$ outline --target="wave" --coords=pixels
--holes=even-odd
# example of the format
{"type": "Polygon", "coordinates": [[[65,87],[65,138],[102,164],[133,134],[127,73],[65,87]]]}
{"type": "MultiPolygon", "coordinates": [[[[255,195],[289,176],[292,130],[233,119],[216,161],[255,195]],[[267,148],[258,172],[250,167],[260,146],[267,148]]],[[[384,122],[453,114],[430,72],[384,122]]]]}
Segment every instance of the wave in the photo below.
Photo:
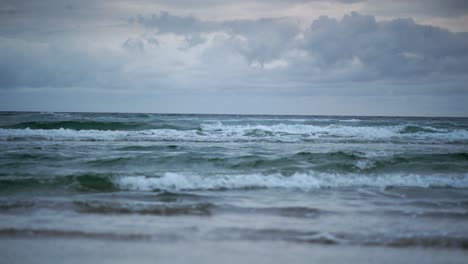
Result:
{"type": "Polygon", "coordinates": [[[310,190],[324,188],[373,187],[384,188],[388,187],[445,188],[468,188],[468,174],[462,175],[433,175],[429,176],[414,174],[401,174],[365,175],[352,173],[344,174],[315,172],[303,173],[295,173],[289,176],[278,173],[270,174],[225,174],[207,175],[167,172],[158,177],[150,177],[138,175],[134,176],[126,176],[111,174],[98,174],[88,173],[79,175],[61,176],[47,178],[21,177],[0,179],[0,192],[7,193],[22,191],[37,191],[63,189],[67,191],[84,192],[145,191],[179,191],[202,190],[269,189],[273,188],[286,189],[310,190]]]}
{"type": "Polygon", "coordinates": [[[136,151],[134,152],[143,151],[152,151],[169,150],[173,150],[178,149],[181,147],[173,144],[172,145],[160,146],[149,146],[135,145],[122,147],[117,150],[126,151],[136,151]]]}
{"type": "Polygon", "coordinates": [[[446,133],[449,131],[445,129],[443,129],[435,128],[427,126],[407,125],[406,125],[401,129],[400,129],[399,133],[403,134],[422,133],[446,133]]]}
{"type": "MultiPolygon", "coordinates": [[[[289,175],[311,171],[329,173],[358,173],[364,175],[398,173],[409,173],[430,175],[444,173],[452,174],[468,172],[468,153],[464,152],[442,153],[383,153],[348,151],[322,152],[302,152],[272,155],[250,154],[226,155],[216,152],[207,152],[181,151],[181,147],[170,144],[168,145],[151,145],[145,146],[134,145],[118,148],[120,153],[81,160],[79,164],[82,168],[87,168],[91,171],[97,169],[128,171],[128,168],[148,168],[148,165],[157,164],[160,170],[170,171],[181,166],[188,167],[196,171],[225,171],[275,173],[280,173],[284,175],[289,175]]],[[[12,169],[27,165],[32,166],[46,162],[61,162],[67,160],[67,156],[33,152],[29,153],[13,153],[0,154],[0,158],[9,160],[1,166],[12,169]]]]}
{"type": "Polygon", "coordinates": [[[1,126],[0,128],[9,129],[20,129],[43,130],[54,130],[61,129],[81,131],[83,130],[102,131],[133,131],[149,129],[153,129],[154,130],[159,129],[182,130],[180,131],[197,129],[198,127],[185,126],[181,126],[170,124],[155,124],[140,122],[122,122],[100,121],[51,121],[45,122],[25,122],[1,126]]]}
{"type": "MultiPolygon", "coordinates": [[[[390,235],[365,236],[348,233],[341,233],[310,231],[302,231],[294,229],[260,228],[234,228],[216,228],[204,234],[209,238],[219,241],[249,240],[251,241],[285,241],[297,243],[317,244],[326,245],[335,245],[339,244],[346,245],[377,246],[382,246],[403,248],[410,247],[449,248],[468,249],[468,240],[464,237],[432,234],[426,235],[410,235],[406,236],[390,235]]],[[[104,240],[131,241],[148,241],[154,239],[173,242],[179,239],[186,239],[188,237],[165,233],[151,233],[147,234],[135,233],[124,233],[92,232],[79,230],[55,229],[25,228],[14,228],[0,228],[0,237],[25,237],[72,238],[104,240]]],[[[189,233],[185,236],[192,235],[194,233],[189,233]]]]}
{"type": "Polygon", "coordinates": [[[150,238],[150,236],[139,234],[129,234],[107,233],[100,233],[88,232],[76,230],[70,230],[48,229],[34,229],[12,228],[5,228],[0,230],[0,237],[4,236],[11,237],[11,236],[18,237],[42,237],[65,238],[82,238],[91,239],[114,240],[122,240],[126,241],[141,240],[146,240],[150,238]]]}
{"type": "Polygon", "coordinates": [[[364,121],[360,119],[356,119],[354,118],[352,119],[347,119],[337,120],[340,122],[359,122],[364,121]]]}
{"type": "Polygon", "coordinates": [[[437,187],[468,188],[468,175],[460,176],[449,176],[445,175],[435,176],[426,176],[410,174],[408,175],[391,174],[385,175],[370,175],[346,174],[314,173],[296,173],[291,176],[286,176],[279,174],[266,175],[258,174],[222,175],[215,175],[207,176],[176,173],[167,172],[161,177],[127,176],[117,178],[113,181],[120,189],[138,191],[173,190],[214,190],[237,189],[280,188],[308,189],[329,188],[354,187],[415,187],[426,188],[437,187]]]}
{"type": "MultiPolygon", "coordinates": [[[[228,204],[219,204],[203,201],[197,201],[200,197],[193,194],[189,201],[181,201],[180,198],[188,195],[181,193],[172,193],[171,195],[177,198],[177,202],[171,201],[164,201],[162,204],[160,197],[153,197],[157,200],[151,203],[131,201],[133,202],[91,201],[74,201],[73,204],[80,213],[105,214],[130,214],[149,215],[168,216],[187,215],[210,216],[216,213],[225,212],[241,214],[248,214],[271,215],[284,217],[301,218],[305,217],[310,218],[315,218],[324,214],[335,213],[315,208],[305,207],[245,207],[228,204]]],[[[168,192],[162,192],[163,195],[168,192]]]]}
{"type": "Polygon", "coordinates": [[[377,173],[400,172],[424,172],[430,174],[433,172],[466,172],[468,168],[468,153],[463,152],[447,153],[424,153],[396,154],[381,156],[365,153],[353,152],[349,152],[341,152],[321,153],[317,153],[301,152],[295,155],[295,156],[308,162],[314,170],[319,171],[349,173],[349,172],[360,173],[377,173]]]}
{"type": "Polygon", "coordinates": [[[106,214],[128,214],[151,215],[167,216],[186,215],[208,216],[212,214],[211,210],[216,206],[211,203],[201,203],[179,204],[138,204],[134,202],[129,204],[97,201],[77,201],[73,203],[78,207],[79,211],[83,213],[106,214]]]}
{"type": "Polygon", "coordinates": [[[36,177],[32,176],[20,177],[4,177],[0,178],[0,192],[6,192],[8,193],[20,191],[42,190],[53,189],[59,189],[63,188],[80,192],[108,192],[117,191],[118,187],[114,183],[112,179],[115,175],[109,174],[83,173],[85,174],[51,177],[36,177]]]}
{"type": "MultiPolygon", "coordinates": [[[[298,142],[324,140],[362,142],[375,142],[412,141],[422,143],[437,143],[441,142],[456,143],[468,143],[468,129],[442,129],[420,126],[407,125],[385,126],[360,126],[330,125],[324,126],[297,124],[255,125],[226,125],[218,123],[201,124],[199,128],[186,128],[169,125],[162,125],[156,128],[140,130],[130,130],[142,125],[138,123],[102,123],[103,130],[93,129],[87,129],[83,127],[79,130],[68,128],[59,127],[59,124],[53,124],[48,129],[41,128],[37,129],[25,128],[0,128],[0,140],[25,140],[30,139],[41,140],[82,140],[115,141],[183,141],[206,142],[243,142],[250,141],[287,142],[291,143],[298,142]],[[124,126],[125,130],[117,130],[118,126],[124,126]]],[[[87,126],[87,125],[73,123],[69,126],[87,126]]]]}
{"type": "Polygon", "coordinates": [[[110,122],[88,121],[56,121],[54,122],[26,122],[3,126],[3,128],[20,129],[27,129],[25,128],[34,129],[50,130],[59,129],[82,130],[101,130],[105,131],[128,130],[134,130],[139,128],[144,127],[145,123],[131,122],[110,122]]]}
{"type": "MultiPolygon", "coordinates": [[[[142,154],[131,157],[125,156],[107,157],[89,161],[85,164],[95,166],[125,166],[152,163],[161,167],[181,164],[195,168],[205,169],[214,167],[223,169],[249,171],[256,170],[278,171],[287,174],[309,170],[320,172],[349,173],[359,173],[363,174],[397,172],[418,173],[426,173],[431,174],[439,172],[466,172],[468,168],[468,153],[416,154],[403,154],[384,156],[367,157],[366,153],[337,151],[324,153],[300,152],[273,158],[260,155],[247,155],[222,157],[191,152],[184,152],[171,155],[157,156],[149,156],[142,154]]],[[[152,147],[136,147],[137,151],[160,150],[163,146],[152,147]]],[[[135,151],[136,148],[126,147],[125,150],[135,151]]],[[[173,148],[163,147],[168,151],[173,148]]]]}
{"type": "Polygon", "coordinates": [[[265,228],[261,229],[251,228],[219,228],[215,230],[217,238],[223,240],[245,239],[257,241],[281,240],[291,242],[312,244],[335,245],[335,244],[352,245],[372,246],[405,247],[420,247],[443,248],[453,248],[468,249],[468,240],[464,237],[432,234],[426,235],[409,235],[405,236],[395,235],[383,235],[365,236],[348,233],[320,232],[316,231],[304,231],[293,229],[287,229],[265,228]]]}
{"type": "MultiPolygon", "coordinates": [[[[267,136],[276,136],[299,135],[312,138],[331,137],[360,138],[358,137],[371,138],[389,138],[393,137],[424,136],[438,136],[433,134],[445,135],[455,135],[459,134],[465,138],[468,138],[468,131],[464,129],[445,129],[426,126],[407,124],[409,125],[356,126],[358,125],[331,124],[327,125],[299,124],[272,124],[274,125],[245,124],[239,125],[225,124],[219,122],[206,123],[200,125],[200,131],[207,133],[213,133],[222,135],[267,136]]],[[[354,119],[352,122],[356,122],[354,119]]]]}

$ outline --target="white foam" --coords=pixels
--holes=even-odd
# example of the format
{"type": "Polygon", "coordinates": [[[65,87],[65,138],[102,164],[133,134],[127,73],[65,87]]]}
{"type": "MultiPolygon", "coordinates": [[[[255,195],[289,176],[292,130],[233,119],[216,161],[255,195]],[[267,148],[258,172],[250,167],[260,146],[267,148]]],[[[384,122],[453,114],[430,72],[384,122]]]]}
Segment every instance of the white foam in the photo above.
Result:
{"type": "Polygon", "coordinates": [[[110,131],[88,130],[82,130],[60,129],[53,129],[49,130],[41,129],[31,129],[27,128],[25,129],[0,129],[0,139],[7,140],[16,138],[27,139],[33,139],[56,140],[115,140],[121,137],[126,136],[127,133],[123,131],[110,131]]]}
{"type": "Polygon", "coordinates": [[[433,128],[433,132],[401,133],[406,127],[405,125],[372,127],[366,126],[335,125],[319,126],[315,125],[297,124],[253,125],[226,125],[219,122],[200,125],[201,131],[193,130],[154,129],[135,131],[112,131],[57,129],[46,130],[42,129],[0,129],[0,140],[7,140],[15,138],[26,139],[67,140],[93,140],[116,141],[128,140],[183,141],[212,141],[217,142],[234,141],[260,141],[283,142],[300,142],[306,140],[342,140],[371,141],[382,140],[386,141],[391,140],[439,142],[453,142],[468,141],[468,131],[464,129],[459,129],[451,131],[433,128]]]}
{"type": "Polygon", "coordinates": [[[122,189],[140,191],[165,190],[201,190],[224,189],[263,188],[286,188],[309,189],[343,187],[385,187],[389,186],[412,187],[420,187],[424,188],[442,186],[446,186],[456,188],[468,188],[468,174],[455,176],[440,175],[424,176],[411,174],[405,175],[369,175],[347,174],[311,173],[307,174],[301,173],[297,173],[291,176],[285,176],[278,174],[265,175],[257,174],[215,175],[206,176],[194,174],[173,173],[169,172],[160,177],[128,176],[115,179],[115,183],[122,189]]]}
{"type": "Polygon", "coordinates": [[[389,138],[397,134],[400,129],[399,127],[358,127],[335,125],[321,126],[297,124],[291,124],[261,125],[224,125],[221,122],[209,124],[202,124],[201,127],[202,131],[212,134],[216,134],[225,137],[237,137],[241,136],[245,137],[250,133],[254,131],[260,131],[267,132],[263,138],[277,138],[286,141],[297,141],[303,139],[314,139],[331,137],[354,138],[389,138]]]}
{"type": "Polygon", "coordinates": [[[371,160],[358,160],[356,163],[356,167],[357,167],[362,170],[367,169],[373,168],[375,165],[375,161],[371,160]]]}
{"type": "Polygon", "coordinates": [[[345,119],[341,120],[337,120],[340,122],[360,122],[363,120],[359,119],[345,119]]]}

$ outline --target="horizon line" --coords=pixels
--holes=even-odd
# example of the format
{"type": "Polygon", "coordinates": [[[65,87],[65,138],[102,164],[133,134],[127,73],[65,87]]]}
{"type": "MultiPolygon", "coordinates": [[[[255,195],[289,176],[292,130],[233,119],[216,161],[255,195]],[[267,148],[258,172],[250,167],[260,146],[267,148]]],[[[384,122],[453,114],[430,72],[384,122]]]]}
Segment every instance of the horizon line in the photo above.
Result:
{"type": "Polygon", "coordinates": [[[95,111],[91,112],[85,111],[47,111],[35,110],[31,111],[27,110],[0,110],[0,113],[6,113],[8,112],[13,113],[17,112],[18,113],[79,113],[90,114],[94,113],[111,114],[144,114],[167,115],[204,115],[233,116],[286,116],[319,117],[363,117],[376,118],[380,117],[393,118],[454,118],[468,118],[468,115],[464,116],[435,116],[413,115],[363,115],[331,114],[249,114],[241,113],[243,114],[229,113],[189,113],[161,112],[134,112],[104,111],[95,111]]]}

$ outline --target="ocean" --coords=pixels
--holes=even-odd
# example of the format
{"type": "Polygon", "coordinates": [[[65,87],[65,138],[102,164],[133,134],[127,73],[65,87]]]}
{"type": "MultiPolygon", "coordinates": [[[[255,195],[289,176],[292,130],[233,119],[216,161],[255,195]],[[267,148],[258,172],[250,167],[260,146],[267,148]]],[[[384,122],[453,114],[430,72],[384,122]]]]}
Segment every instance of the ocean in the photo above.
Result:
{"type": "Polygon", "coordinates": [[[7,263],[234,263],[240,262],[277,263],[403,263],[414,262],[437,263],[466,263],[468,244],[468,118],[329,116],[293,116],[97,113],[0,112],[0,254],[7,263]]]}

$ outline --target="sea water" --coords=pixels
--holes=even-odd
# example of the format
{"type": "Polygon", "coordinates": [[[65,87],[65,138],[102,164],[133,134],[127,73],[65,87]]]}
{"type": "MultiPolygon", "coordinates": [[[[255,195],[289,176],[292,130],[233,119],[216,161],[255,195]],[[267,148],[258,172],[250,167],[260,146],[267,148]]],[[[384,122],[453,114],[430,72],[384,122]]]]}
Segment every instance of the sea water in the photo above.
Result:
{"type": "Polygon", "coordinates": [[[273,256],[267,263],[281,263],[289,252],[277,253],[280,248],[288,248],[298,262],[310,260],[374,262],[378,250],[390,263],[417,258],[410,252],[417,252],[429,262],[464,262],[468,245],[468,118],[393,117],[208,115],[98,113],[1,112],[0,117],[0,253],[12,263],[36,262],[53,263],[54,248],[58,245],[66,248],[59,253],[66,257],[82,255],[93,256],[103,264],[102,255],[116,257],[111,263],[132,261],[121,256],[124,248],[144,254],[141,258],[150,262],[159,256],[166,261],[178,262],[168,252],[177,252],[178,257],[186,255],[199,262],[218,262],[222,260],[259,261],[262,255],[256,249],[273,256]],[[101,251],[83,245],[95,245],[115,250],[101,251]]]}

